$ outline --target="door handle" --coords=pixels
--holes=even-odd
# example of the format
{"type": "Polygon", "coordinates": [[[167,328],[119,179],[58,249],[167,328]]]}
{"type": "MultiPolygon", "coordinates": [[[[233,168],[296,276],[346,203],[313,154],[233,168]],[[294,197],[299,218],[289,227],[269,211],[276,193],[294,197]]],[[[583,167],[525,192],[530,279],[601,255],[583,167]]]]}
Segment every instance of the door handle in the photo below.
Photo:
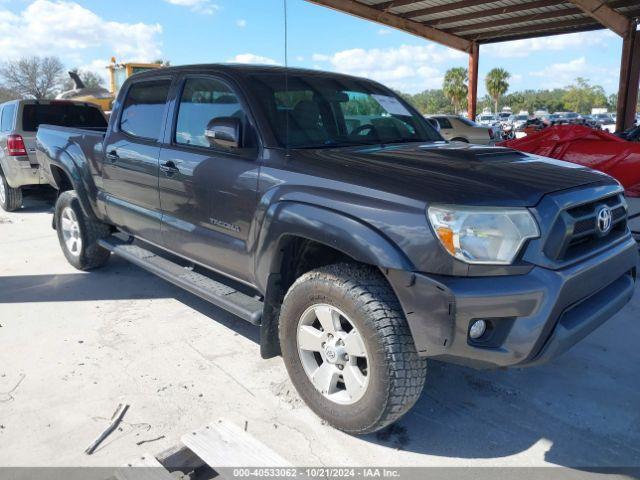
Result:
{"type": "Polygon", "coordinates": [[[168,161],[160,165],[160,170],[164,172],[166,176],[170,176],[174,174],[179,173],[179,170],[174,161],[168,161]]]}
{"type": "Polygon", "coordinates": [[[107,159],[111,161],[112,162],[117,162],[120,158],[116,151],[114,149],[106,154],[107,159]]]}

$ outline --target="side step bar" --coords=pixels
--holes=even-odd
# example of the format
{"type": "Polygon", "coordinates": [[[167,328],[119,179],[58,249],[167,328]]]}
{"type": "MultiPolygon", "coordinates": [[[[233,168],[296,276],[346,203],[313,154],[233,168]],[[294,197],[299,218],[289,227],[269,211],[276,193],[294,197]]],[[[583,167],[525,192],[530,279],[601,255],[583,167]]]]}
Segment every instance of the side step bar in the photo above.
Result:
{"type": "Polygon", "coordinates": [[[99,245],[115,254],[148,271],[155,274],[169,282],[188,291],[213,304],[255,325],[260,325],[263,306],[263,302],[236,290],[226,285],[201,274],[194,272],[139,246],[126,243],[115,237],[99,240],[99,245]]]}

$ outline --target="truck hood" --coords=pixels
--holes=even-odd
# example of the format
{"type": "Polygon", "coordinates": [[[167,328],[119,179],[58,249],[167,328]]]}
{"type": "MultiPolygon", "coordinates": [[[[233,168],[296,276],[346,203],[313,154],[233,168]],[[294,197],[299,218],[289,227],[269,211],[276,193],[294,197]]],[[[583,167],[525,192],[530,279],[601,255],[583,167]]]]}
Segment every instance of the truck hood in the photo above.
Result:
{"type": "Polygon", "coordinates": [[[443,142],[435,142],[428,144],[410,144],[305,150],[296,150],[295,163],[304,163],[304,170],[314,174],[351,184],[375,189],[431,203],[446,203],[466,205],[501,206],[535,206],[544,195],[552,192],[597,183],[610,184],[616,181],[601,173],[570,163],[515,151],[507,148],[454,144],[443,142]]]}

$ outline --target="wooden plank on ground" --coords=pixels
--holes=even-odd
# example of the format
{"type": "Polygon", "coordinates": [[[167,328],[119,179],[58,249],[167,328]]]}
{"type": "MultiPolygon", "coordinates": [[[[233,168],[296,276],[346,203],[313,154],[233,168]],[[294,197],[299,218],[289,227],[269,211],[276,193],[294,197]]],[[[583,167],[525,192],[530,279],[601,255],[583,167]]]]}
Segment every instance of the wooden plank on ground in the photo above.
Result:
{"type": "Polygon", "coordinates": [[[268,447],[238,426],[228,421],[220,420],[191,433],[184,435],[181,440],[184,444],[201,458],[213,469],[228,467],[284,467],[291,466],[288,462],[268,447]]]}

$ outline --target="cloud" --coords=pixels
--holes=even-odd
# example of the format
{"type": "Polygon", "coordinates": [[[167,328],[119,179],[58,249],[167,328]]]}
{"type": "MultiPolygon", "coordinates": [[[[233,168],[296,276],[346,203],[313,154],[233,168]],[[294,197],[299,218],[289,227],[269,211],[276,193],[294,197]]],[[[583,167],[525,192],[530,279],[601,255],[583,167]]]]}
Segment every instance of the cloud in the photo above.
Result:
{"type": "Polygon", "coordinates": [[[15,14],[5,10],[0,10],[0,50],[5,58],[16,58],[22,56],[56,54],[69,63],[78,63],[88,49],[106,48],[116,56],[119,61],[135,60],[140,61],[149,61],[161,56],[161,43],[159,38],[162,33],[162,28],[159,24],[127,23],[106,20],[76,2],[56,0],[35,0],[20,13],[15,14]]]}
{"type": "Polygon", "coordinates": [[[240,27],[238,28],[242,28],[246,27],[247,23],[248,22],[244,19],[238,19],[236,22],[236,26],[240,27]]]}
{"type": "Polygon", "coordinates": [[[388,28],[382,28],[377,31],[377,34],[382,36],[391,34],[392,32],[392,30],[388,28]]]}
{"type": "Polygon", "coordinates": [[[174,5],[181,6],[189,8],[193,12],[205,14],[212,15],[221,8],[216,4],[211,2],[211,0],[164,0],[167,2],[174,5]]]}
{"type": "Polygon", "coordinates": [[[250,53],[244,53],[242,54],[238,54],[234,57],[228,60],[228,62],[237,63],[251,64],[270,65],[280,65],[280,63],[275,60],[271,58],[250,53]]]}
{"type": "Polygon", "coordinates": [[[321,62],[327,64],[334,71],[370,78],[386,84],[391,87],[412,93],[429,88],[441,88],[443,75],[437,67],[448,62],[464,59],[467,55],[452,49],[448,49],[434,44],[418,45],[402,45],[398,47],[379,49],[368,49],[356,48],[337,52],[331,55],[321,54],[314,54],[312,60],[317,63],[321,62]]]}
{"type": "Polygon", "coordinates": [[[605,46],[609,40],[616,36],[609,30],[594,32],[585,32],[537,38],[518,40],[507,42],[496,43],[485,45],[481,47],[481,55],[487,54],[494,57],[503,58],[522,58],[527,57],[536,52],[560,51],[573,48],[579,48],[601,46],[605,46]]]}
{"type": "Polygon", "coordinates": [[[601,77],[609,76],[613,73],[603,68],[588,64],[585,57],[581,57],[565,63],[558,63],[552,64],[539,71],[530,72],[530,76],[544,78],[544,88],[561,88],[569,85],[573,83],[577,77],[585,77],[593,83],[602,84],[601,77]]]}

